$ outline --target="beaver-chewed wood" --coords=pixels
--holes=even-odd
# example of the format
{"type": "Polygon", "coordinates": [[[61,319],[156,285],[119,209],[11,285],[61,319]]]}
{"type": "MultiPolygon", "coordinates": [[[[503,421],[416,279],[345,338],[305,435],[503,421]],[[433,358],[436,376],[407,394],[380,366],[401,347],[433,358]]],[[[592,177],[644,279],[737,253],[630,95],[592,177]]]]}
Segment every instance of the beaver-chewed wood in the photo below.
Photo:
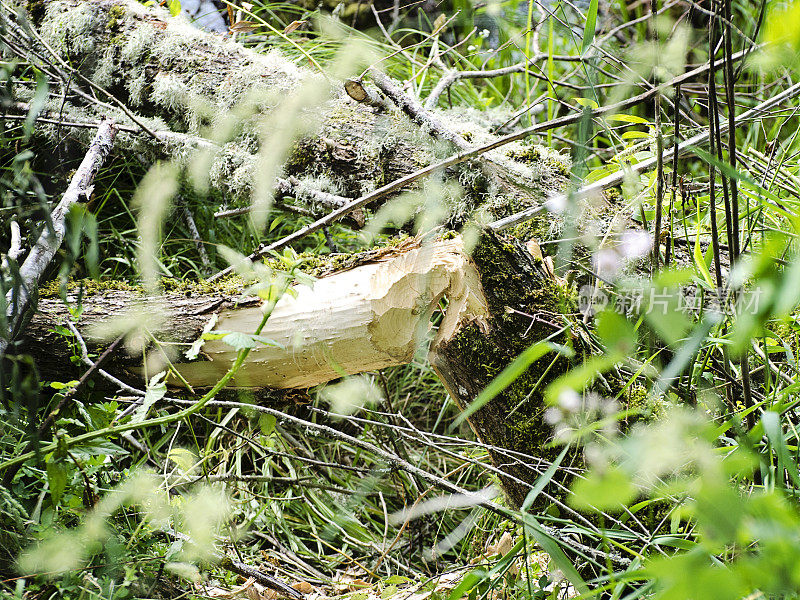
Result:
{"type": "MultiPolygon", "coordinates": [[[[261,334],[276,344],[259,344],[231,383],[232,387],[303,389],[353,374],[409,363],[426,337],[432,312],[447,303],[430,351],[432,364],[451,395],[462,408],[470,404],[486,385],[530,345],[547,338],[564,345],[572,344],[563,317],[574,309],[573,291],[556,278],[516,240],[485,231],[471,254],[455,233],[433,241],[413,237],[349,268],[316,280],[312,286],[301,285],[278,302],[261,334]]],[[[234,281],[228,281],[229,292],[186,289],[149,298],[134,289],[94,290],[84,295],[73,289],[68,297],[74,311],[80,298],[81,311],[76,324],[92,350],[99,351],[107,341],[125,332],[127,341],[107,367],[124,378],[135,380],[166,368],[171,386],[211,387],[230,368],[237,351],[221,339],[203,339],[204,331],[252,333],[264,313],[262,300],[237,295],[234,281]],[[196,357],[188,360],[185,352],[194,345],[196,357]]],[[[521,504],[537,471],[521,455],[548,457],[551,433],[543,418],[545,385],[568,367],[567,359],[550,354],[532,364],[518,379],[469,419],[481,440],[500,449],[490,451],[495,463],[510,475],[502,480],[512,504],[521,504]]],[[[75,349],[73,340],[58,327],[72,316],[61,299],[41,299],[38,312],[27,329],[27,350],[39,358],[42,372],[61,379],[75,349]]]]}

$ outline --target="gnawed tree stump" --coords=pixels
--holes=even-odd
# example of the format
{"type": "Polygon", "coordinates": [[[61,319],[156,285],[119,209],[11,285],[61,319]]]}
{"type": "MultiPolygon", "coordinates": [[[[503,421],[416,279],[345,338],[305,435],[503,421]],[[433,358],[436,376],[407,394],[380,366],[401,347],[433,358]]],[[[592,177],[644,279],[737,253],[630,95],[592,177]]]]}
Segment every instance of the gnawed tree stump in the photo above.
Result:
{"type": "MultiPolygon", "coordinates": [[[[577,298],[574,288],[551,275],[540,260],[536,260],[518,240],[487,233],[475,248],[471,258],[480,277],[487,313],[485,320],[467,322],[449,334],[438,338],[430,353],[431,363],[450,395],[461,408],[468,406],[489,383],[530,346],[545,339],[564,345],[572,345],[569,323],[565,317],[577,309],[577,298]]],[[[549,446],[553,431],[544,421],[545,404],[543,397],[546,385],[567,370],[568,358],[549,353],[533,363],[521,376],[469,418],[470,425],[484,443],[506,449],[511,453],[490,452],[496,465],[511,477],[503,477],[503,486],[511,503],[519,507],[523,502],[538,472],[513,453],[553,458],[558,451],[549,446]]]]}
{"type": "MultiPolygon", "coordinates": [[[[446,300],[446,308],[430,350],[432,365],[459,406],[467,406],[488,383],[530,345],[547,337],[568,344],[563,315],[574,307],[573,291],[556,279],[516,240],[485,232],[470,257],[459,234],[428,242],[413,237],[359,266],[318,279],[312,287],[298,285],[296,295],[285,294],[278,303],[261,335],[281,345],[256,347],[230,385],[236,387],[307,388],[351,374],[409,363],[427,334],[432,313],[446,300]]],[[[130,290],[106,290],[84,296],[78,328],[94,350],[129,326],[127,348],[111,360],[115,374],[131,379],[142,378],[142,348],[146,348],[149,375],[168,364],[181,377],[168,377],[168,383],[202,388],[214,385],[231,366],[237,351],[219,339],[203,342],[196,360],[188,361],[183,352],[199,340],[211,322],[216,330],[251,334],[262,317],[262,300],[238,297],[232,293],[173,293],[154,298],[138,297],[130,290]]],[[[552,434],[544,422],[542,393],[548,381],[565,370],[566,359],[546,357],[536,362],[503,393],[472,415],[469,423],[484,442],[510,451],[541,456],[552,434]]],[[[39,368],[61,376],[73,350],[68,339],[52,332],[68,315],[62,300],[44,299],[28,330],[27,351],[40,358],[39,368]]],[[[529,489],[517,481],[532,482],[535,472],[503,453],[492,452],[493,460],[511,476],[503,482],[512,503],[520,505],[529,489]]]]}

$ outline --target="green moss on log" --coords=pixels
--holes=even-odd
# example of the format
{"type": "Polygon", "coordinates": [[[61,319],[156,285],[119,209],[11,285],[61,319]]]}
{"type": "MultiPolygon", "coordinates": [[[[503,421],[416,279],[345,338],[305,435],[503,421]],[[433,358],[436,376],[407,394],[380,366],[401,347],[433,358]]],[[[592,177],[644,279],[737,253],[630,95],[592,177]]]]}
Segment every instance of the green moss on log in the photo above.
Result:
{"type": "MultiPolygon", "coordinates": [[[[245,288],[245,283],[240,277],[233,275],[211,282],[204,280],[182,280],[171,278],[161,278],[160,283],[162,292],[166,294],[179,294],[187,296],[202,295],[236,296],[242,293],[245,288]]],[[[66,293],[77,293],[82,290],[85,297],[89,298],[94,295],[114,291],[130,292],[132,296],[144,296],[147,292],[142,285],[116,279],[106,279],[98,280],[87,278],[83,279],[69,279],[65,285],[66,293]]],[[[47,299],[52,298],[57,298],[61,295],[62,285],[60,280],[56,279],[48,282],[41,286],[39,290],[39,297],[47,299]]]]}
{"type": "MultiPolygon", "coordinates": [[[[566,318],[577,309],[576,291],[561,281],[550,277],[517,240],[487,233],[481,239],[472,255],[482,282],[491,317],[487,324],[474,323],[468,324],[434,350],[433,360],[452,394],[464,405],[470,402],[500,373],[531,345],[547,338],[566,346],[574,346],[567,324],[566,318]]],[[[546,459],[553,459],[560,449],[550,445],[553,430],[543,421],[545,406],[543,395],[546,385],[569,367],[568,358],[550,353],[534,363],[509,386],[471,417],[470,423],[485,443],[512,451],[546,459]]],[[[492,455],[494,462],[509,475],[502,480],[511,504],[521,504],[537,474],[530,466],[495,451],[492,455]]],[[[576,361],[582,357],[583,349],[576,346],[576,361]]]]}

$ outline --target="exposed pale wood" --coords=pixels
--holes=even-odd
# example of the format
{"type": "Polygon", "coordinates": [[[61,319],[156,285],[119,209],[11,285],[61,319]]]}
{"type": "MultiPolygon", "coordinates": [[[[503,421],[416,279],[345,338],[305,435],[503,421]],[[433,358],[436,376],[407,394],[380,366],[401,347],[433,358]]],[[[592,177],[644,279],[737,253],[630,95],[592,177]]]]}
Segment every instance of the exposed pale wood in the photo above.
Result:
{"type": "MultiPolygon", "coordinates": [[[[486,313],[479,280],[459,238],[420,245],[414,240],[380,261],[317,280],[312,287],[298,287],[296,297],[284,296],[273,311],[263,334],[283,347],[260,347],[252,351],[245,366],[234,379],[237,387],[305,388],[341,377],[342,373],[353,374],[410,362],[427,328],[431,314],[445,295],[449,299],[446,328],[455,328],[460,320],[483,317],[486,313]]],[[[236,352],[220,340],[204,343],[202,353],[209,361],[177,365],[181,375],[193,386],[211,386],[228,370],[236,352]]],[[[221,311],[216,329],[251,333],[262,316],[259,308],[221,311]]]]}
{"type": "MultiPolygon", "coordinates": [[[[240,387],[306,388],[341,377],[343,373],[352,374],[410,362],[428,328],[430,317],[444,296],[448,301],[448,308],[438,336],[449,335],[466,321],[481,321],[487,314],[479,277],[458,236],[448,240],[423,242],[411,238],[372,262],[316,280],[313,287],[297,286],[295,295],[287,293],[276,306],[262,334],[281,347],[261,346],[253,350],[232,385],[240,387]]],[[[84,312],[79,325],[89,343],[100,344],[102,331],[111,336],[119,330],[107,328],[126,314],[153,338],[185,349],[198,338],[211,317],[216,318],[215,330],[251,334],[262,317],[260,302],[253,299],[243,307],[234,297],[169,295],[152,299],[138,298],[131,292],[109,291],[84,298],[84,312]]],[[[211,387],[228,369],[237,352],[219,339],[204,342],[199,359],[188,363],[174,352],[169,358],[180,375],[193,387],[211,387]]],[[[58,361],[67,361],[67,349],[50,330],[68,316],[58,300],[46,300],[31,325],[31,349],[51,346],[50,355],[58,361]]],[[[132,358],[122,361],[132,375],[141,361],[132,358]]],[[[179,378],[171,378],[169,382],[180,386],[179,378]]],[[[45,356],[44,369],[50,363],[45,356]]]]}

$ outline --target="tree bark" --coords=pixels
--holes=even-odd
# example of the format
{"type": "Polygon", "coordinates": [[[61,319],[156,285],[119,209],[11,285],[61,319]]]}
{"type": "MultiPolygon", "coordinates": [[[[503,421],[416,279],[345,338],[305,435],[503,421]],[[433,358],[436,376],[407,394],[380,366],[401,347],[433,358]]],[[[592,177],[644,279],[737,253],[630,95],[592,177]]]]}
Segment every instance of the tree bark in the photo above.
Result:
{"type": "MultiPolygon", "coordinates": [[[[579,342],[571,337],[566,316],[578,310],[574,288],[554,276],[541,260],[537,260],[519,241],[494,234],[485,234],[471,256],[480,278],[488,312],[485,320],[465,323],[449,335],[441,337],[431,350],[431,363],[452,398],[462,409],[468,406],[488,384],[529,347],[544,340],[575,348],[576,360],[580,360],[584,351],[579,342]]],[[[549,445],[552,440],[552,429],[544,422],[544,391],[548,384],[567,370],[569,359],[551,352],[534,362],[512,383],[469,418],[470,425],[483,442],[500,449],[490,451],[494,463],[507,474],[502,480],[507,497],[514,506],[521,506],[541,470],[520,455],[553,459],[560,449],[549,445]]]]}
{"type": "MultiPolygon", "coordinates": [[[[301,67],[275,51],[260,55],[220,35],[198,30],[184,18],[171,18],[165,10],[146,8],[134,0],[54,0],[50,2],[22,2],[12,2],[39,30],[42,41],[29,41],[41,55],[51,56],[51,51],[79,72],[74,78],[62,67],[65,89],[48,100],[40,116],[56,121],[89,125],[111,115],[121,127],[114,152],[127,156],[136,155],[148,164],[165,157],[184,165],[201,191],[209,184],[210,201],[227,206],[244,206],[273,185],[267,164],[282,163],[280,175],[298,178],[310,188],[345,197],[356,197],[431,163],[438,156],[452,152],[451,145],[433,138],[399,111],[356,102],[344,92],[344,81],[322,74],[314,67],[301,67]],[[122,111],[116,101],[91,87],[80,76],[110,93],[129,113],[122,111]],[[143,134],[131,114],[157,136],[143,134]],[[87,101],[94,94],[102,103],[87,101]]],[[[448,180],[459,182],[465,192],[449,206],[451,224],[460,224],[480,205],[498,218],[537,203],[565,181],[565,163],[556,153],[510,143],[486,156],[504,168],[509,189],[494,189],[478,167],[465,165],[445,175],[448,180]]],[[[471,140],[491,141],[491,114],[478,116],[457,111],[435,111],[437,119],[471,140]]],[[[36,131],[46,142],[61,142],[66,134],[85,148],[94,133],[91,129],[41,122],[36,131]]],[[[356,73],[364,69],[360,62],[371,59],[366,51],[354,48],[342,55],[356,73]]],[[[36,90],[20,83],[13,88],[21,107],[28,106],[36,90]]],[[[41,165],[46,172],[59,172],[55,165],[41,165]]]]}

